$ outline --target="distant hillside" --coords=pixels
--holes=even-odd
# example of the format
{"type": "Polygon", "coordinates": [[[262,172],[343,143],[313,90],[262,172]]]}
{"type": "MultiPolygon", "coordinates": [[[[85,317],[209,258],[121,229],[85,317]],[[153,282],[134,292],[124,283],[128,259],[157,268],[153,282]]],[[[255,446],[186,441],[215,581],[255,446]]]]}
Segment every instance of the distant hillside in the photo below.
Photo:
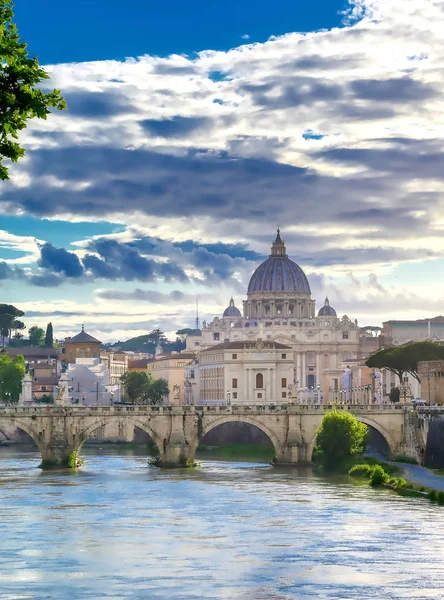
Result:
{"type": "Polygon", "coordinates": [[[122,351],[126,351],[139,353],[146,353],[155,354],[155,350],[159,340],[165,353],[168,353],[174,351],[178,352],[184,350],[186,346],[185,342],[178,338],[172,343],[165,338],[148,334],[144,335],[135,337],[123,342],[118,342],[111,345],[106,345],[106,348],[118,348],[122,351]]]}

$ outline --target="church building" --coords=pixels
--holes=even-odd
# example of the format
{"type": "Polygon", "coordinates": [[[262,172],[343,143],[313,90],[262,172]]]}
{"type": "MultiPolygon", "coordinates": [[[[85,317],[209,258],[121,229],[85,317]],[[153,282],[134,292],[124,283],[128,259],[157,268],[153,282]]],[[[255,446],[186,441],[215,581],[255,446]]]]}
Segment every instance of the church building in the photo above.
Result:
{"type": "MultiPolygon", "coordinates": [[[[203,359],[206,350],[217,345],[244,342],[246,349],[259,340],[265,343],[285,344],[291,350],[292,366],[291,384],[300,390],[315,390],[327,399],[330,389],[342,388],[341,376],[349,363],[357,363],[360,359],[360,329],[356,321],[350,320],[346,315],[339,317],[327,297],[317,313],[308,278],[300,266],[288,257],[286,247],[278,230],[268,258],[253,273],[247,289],[247,299],[243,301],[242,313],[235,305],[232,297],[221,317],[215,316],[211,323],[204,323],[200,336],[187,336],[187,351],[200,352],[203,359]]],[[[223,394],[233,397],[233,389],[226,389],[223,394]]],[[[223,377],[225,382],[237,377],[223,377]]],[[[279,389],[279,400],[283,395],[279,389]]],[[[254,368],[250,376],[254,378],[254,368]]]]}

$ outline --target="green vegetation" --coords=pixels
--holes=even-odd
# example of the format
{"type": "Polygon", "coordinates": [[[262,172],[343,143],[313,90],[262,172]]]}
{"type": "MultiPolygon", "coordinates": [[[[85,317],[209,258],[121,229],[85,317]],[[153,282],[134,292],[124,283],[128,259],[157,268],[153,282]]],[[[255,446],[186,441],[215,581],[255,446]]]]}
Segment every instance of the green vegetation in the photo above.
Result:
{"type": "Polygon", "coordinates": [[[162,379],[154,379],[150,374],[145,371],[126,372],[121,378],[122,385],[124,386],[126,397],[132,402],[141,402],[156,405],[161,403],[163,399],[169,392],[168,384],[166,380],[162,379]]]}
{"type": "Polygon", "coordinates": [[[50,404],[54,404],[54,399],[51,395],[45,394],[44,393],[41,397],[34,400],[35,403],[50,404]]]}
{"type": "Polygon", "coordinates": [[[370,480],[369,483],[372,487],[382,487],[395,492],[403,496],[422,498],[427,498],[432,501],[444,506],[444,491],[428,490],[423,486],[418,486],[400,477],[393,477],[389,470],[391,466],[383,463],[374,465],[363,463],[354,465],[349,471],[349,475],[370,480]]]}
{"type": "Polygon", "coordinates": [[[12,358],[7,354],[0,354],[0,399],[7,402],[17,403],[19,399],[22,387],[22,380],[26,372],[24,357],[21,355],[12,358]]]}
{"type": "Polygon", "coordinates": [[[73,450],[68,456],[64,462],[63,465],[64,466],[71,469],[75,469],[79,467],[84,463],[84,459],[81,459],[77,451],[73,450]]]}
{"type": "Polygon", "coordinates": [[[116,344],[104,346],[108,348],[118,347],[122,351],[130,351],[154,354],[157,346],[160,343],[165,353],[169,353],[174,351],[179,352],[185,349],[186,345],[183,339],[183,336],[178,336],[174,342],[169,341],[161,330],[157,329],[145,335],[135,337],[123,342],[117,342],[116,344]]]}
{"type": "Polygon", "coordinates": [[[321,465],[325,471],[341,471],[350,459],[362,454],[365,448],[368,436],[368,429],[366,425],[358,421],[355,416],[347,412],[334,410],[328,413],[324,416],[320,427],[317,431],[316,445],[314,451],[314,461],[321,465]]]}
{"type": "MultiPolygon", "coordinates": [[[[17,319],[25,314],[25,313],[12,305],[6,304],[0,304],[0,337],[4,348],[5,338],[12,338],[12,330],[15,330],[16,334],[20,330],[25,328],[25,324],[17,319]]],[[[0,49],[1,47],[1,32],[0,34],[0,49]]],[[[0,115],[1,113],[1,99],[0,101],[0,115]]],[[[0,147],[0,158],[1,156],[1,145],[0,147]]],[[[1,10],[1,0],[0,1],[0,12],[1,10]]],[[[1,168],[1,157],[0,160],[0,170],[1,168]]],[[[1,89],[1,81],[0,83],[0,91],[1,89]]],[[[0,26],[0,33],[1,31],[1,24],[0,26]]],[[[1,73],[1,66],[0,71],[1,73]]]]}
{"type": "Polygon", "coordinates": [[[400,346],[386,348],[375,353],[366,361],[366,365],[371,368],[385,368],[397,375],[402,382],[405,373],[409,373],[419,381],[418,368],[418,362],[423,361],[440,360],[444,360],[444,346],[429,341],[408,343],[400,346]]]}
{"type": "Polygon", "coordinates": [[[43,329],[37,326],[32,326],[31,328],[30,326],[28,333],[29,333],[29,337],[30,345],[34,347],[38,346],[43,345],[45,333],[43,329]]]}
{"type": "Polygon", "coordinates": [[[199,446],[196,452],[198,456],[202,457],[204,456],[210,458],[232,460],[232,459],[249,461],[250,460],[257,460],[269,463],[273,460],[274,454],[274,450],[271,445],[263,444],[231,444],[229,445],[209,447],[202,445],[199,446]]]}
{"type": "Polygon", "coordinates": [[[53,327],[51,322],[47,324],[47,325],[44,344],[46,348],[52,348],[54,343],[53,332],[53,327]]]}
{"type": "Polygon", "coordinates": [[[16,26],[13,21],[14,17],[13,9],[14,5],[11,0],[0,0],[0,180],[9,180],[9,170],[3,163],[4,158],[16,163],[25,154],[25,150],[17,141],[19,132],[26,128],[28,120],[33,118],[46,119],[51,107],[61,110],[66,109],[66,104],[59,91],[55,89],[47,94],[43,92],[40,85],[42,81],[49,79],[49,75],[41,68],[37,59],[28,57],[27,44],[20,41],[16,26]]]}
{"type": "Polygon", "coordinates": [[[398,403],[400,400],[400,391],[399,387],[392,387],[389,394],[389,398],[392,403],[398,403]]]}
{"type": "Polygon", "coordinates": [[[394,462],[404,463],[409,464],[418,464],[418,462],[416,459],[406,456],[400,455],[396,455],[398,456],[394,456],[391,460],[394,462]]]}

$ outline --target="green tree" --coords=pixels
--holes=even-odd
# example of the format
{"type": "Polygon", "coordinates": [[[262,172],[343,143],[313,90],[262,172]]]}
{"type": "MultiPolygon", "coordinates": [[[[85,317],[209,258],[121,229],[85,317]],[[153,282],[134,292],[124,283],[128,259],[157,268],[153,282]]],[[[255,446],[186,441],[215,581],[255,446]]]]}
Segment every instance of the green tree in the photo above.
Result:
{"type": "Polygon", "coordinates": [[[149,381],[145,394],[146,399],[149,404],[158,405],[162,404],[164,398],[169,394],[169,390],[168,383],[165,379],[160,378],[149,381]]]}
{"type": "Polygon", "coordinates": [[[11,332],[14,327],[14,323],[19,323],[17,329],[22,329],[21,325],[25,325],[16,319],[23,316],[25,313],[12,305],[6,304],[0,304],[0,336],[2,340],[2,344],[4,347],[5,337],[11,337],[11,332]]]}
{"type": "Polygon", "coordinates": [[[26,370],[24,358],[22,355],[18,355],[12,359],[8,354],[0,354],[0,398],[4,401],[17,403],[19,399],[21,391],[23,377],[25,376],[26,370]]]}
{"type": "Polygon", "coordinates": [[[392,387],[389,394],[389,398],[392,403],[398,403],[400,400],[400,391],[399,387],[392,387]]]}
{"type": "Polygon", "coordinates": [[[44,330],[42,328],[35,326],[33,326],[29,328],[29,335],[30,345],[33,346],[37,346],[42,345],[45,334],[44,330]]]}
{"type": "Polygon", "coordinates": [[[145,397],[149,383],[148,374],[144,371],[125,372],[120,378],[121,382],[124,387],[126,395],[130,401],[135,402],[145,397]]]}
{"type": "Polygon", "coordinates": [[[14,3],[10,0],[0,0],[0,180],[9,180],[8,168],[3,164],[3,160],[8,159],[15,163],[24,155],[25,150],[18,142],[18,132],[26,128],[28,120],[35,118],[46,119],[50,112],[50,108],[65,109],[66,104],[59,90],[55,89],[48,93],[44,93],[39,85],[43,81],[49,79],[47,72],[41,68],[37,59],[28,56],[26,43],[21,42],[14,21],[14,3]]]}
{"type": "Polygon", "coordinates": [[[397,375],[401,382],[407,372],[420,382],[420,378],[418,372],[418,362],[423,361],[444,360],[444,346],[430,341],[423,341],[410,343],[399,346],[386,348],[375,353],[366,362],[367,367],[380,369],[385,368],[397,375]]]}
{"type": "Polygon", "coordinates": [[[53,327],[51,321],[47,326],[46,330],[45,339],[45,347],[52,348],[54,343],[53,334],[53,327]]]}
{"type": "Polygon", "coordinates": [[[347,459],[363,453],[365,448],[368,436],[368,429],[366,425],[358,421],[355,416],[346,411],[330,411],[324,416],[320,427],[317,431],[317,435],[315,449],[315,454],[316,460],[322,464],[327,470],[339,470],[347,459]]]}

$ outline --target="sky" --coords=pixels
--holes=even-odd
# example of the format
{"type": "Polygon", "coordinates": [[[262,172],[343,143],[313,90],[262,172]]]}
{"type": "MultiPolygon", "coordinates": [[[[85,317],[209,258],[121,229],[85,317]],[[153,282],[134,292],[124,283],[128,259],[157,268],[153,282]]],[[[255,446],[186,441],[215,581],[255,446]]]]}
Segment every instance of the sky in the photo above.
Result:
{"type": "Polygon", "coordinates": [[[318,309],[327,295],[340,316],[344,314],[364,325],[378,325],[389,319],[427,318],[443,313],[444,289],[443,143],[444,139],[442,31],[444,27],[443,0],[323,0],[319,2],[246,0],[239,2],[126,0],[76,0],[69,3],[23,0],[16,7],[16,24],[32,55],[38,55],[51,77],[44,87],[61,89],[69,109],[32,122],[19,138],[27,150],[25,158],[10,168],[11,180],[0,186],[0,302],[12,303],[25,311],[27,326],[52,324],[59,340],[84,328],[104,342],[123,340],[158,327],[169,334],[194,324],[197,297],[201,321],[221,314],[232,295],[240,308],[252,273],[267,256],[278,225],[290,257],[306,271],[318,309]]]}

